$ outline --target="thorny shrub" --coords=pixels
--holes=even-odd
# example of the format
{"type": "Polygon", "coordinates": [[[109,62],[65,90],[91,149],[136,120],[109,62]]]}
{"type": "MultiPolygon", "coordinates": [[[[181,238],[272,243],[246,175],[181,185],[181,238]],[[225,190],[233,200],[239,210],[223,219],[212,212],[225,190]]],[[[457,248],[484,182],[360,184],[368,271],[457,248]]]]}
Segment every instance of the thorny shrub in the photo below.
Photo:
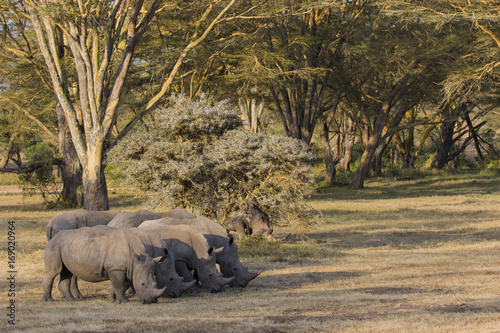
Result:
{"type": "Polygon", "coordinates": [[[126,178],[127,184],[143,191],[148,195],[150,207],[189,207],[222,222],[229,218],[248,214],[250,205],[257,205],[271,217],[271,221],[285,221],[300,230],[320,217],[302,199],[313,189],[313,177],[310,167],[315,158],[303,142],[290,138],[273,135],[257,134],[241,130],[241,120],[237,112],[226,102],[212,102],[205,97],[196,102],[180,97],[171,97],[172,106],[155,110],[152,121],[146,123],[147,132],[137,132],[130,135],[110,151],[109,160],[126,178]]]}

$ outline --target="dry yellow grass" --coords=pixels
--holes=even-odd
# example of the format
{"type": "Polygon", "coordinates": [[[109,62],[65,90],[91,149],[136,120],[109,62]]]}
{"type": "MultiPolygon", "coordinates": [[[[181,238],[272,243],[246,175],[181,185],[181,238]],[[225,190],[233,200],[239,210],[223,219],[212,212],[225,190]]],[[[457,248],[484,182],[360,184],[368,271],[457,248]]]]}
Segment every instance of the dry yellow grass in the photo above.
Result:
{"type": "MultiPolygon", "coordinates": [[[[0,322],[0,332],[328,332],[500,332],[500,178],[495,174],[471,174],[427,177],[423,179],[403,182],[392,182],[388,180],[369,180],[364,191],[353,191],[342,188],[327,189],[311,198],[311,203],[325,213],[325,223],[313,227],[307,234],[309,247],[330,248],[341,254],[330,258],[318,256],[308,259],[267,261],[255,256],[241,258],[252,269],[265,271],[245,289],[224,288],[221,293],[213,294],[203,291],[198,295],[170,299],[162,298],[158,304],[142,305],[135,296],[126,304],[113,304],[106,301],[109,286],[106,282],[97,284],[81,283],[82,294],[89,296],[86,300],[69,303],[59,299],[51,303],[41,303],[42,290],[40,284],[43,274],[43,249],[45,245],[45,226],[56,213],[42,210],[37,198],[23,199],[16,187],[0,186],[0,216],[3,226],[10,220],[15,220],[17,229],[16,326],[9,325],[5,314],[0,322]]],[[[2,278],[0,282],[0,305],[6,313],[9,300],[5,276],[7,260],[5,251],[7,228],[3,227],[1,237],[2,278]]],[[[112,204],[123,210],[137,209],[141,204],[117,191],[112,198],[112,204]]],[[[275,230],[284,234],[287,228],[275,230]]],[[[289,242],[298,242],[294,236],[289,242]]]]}

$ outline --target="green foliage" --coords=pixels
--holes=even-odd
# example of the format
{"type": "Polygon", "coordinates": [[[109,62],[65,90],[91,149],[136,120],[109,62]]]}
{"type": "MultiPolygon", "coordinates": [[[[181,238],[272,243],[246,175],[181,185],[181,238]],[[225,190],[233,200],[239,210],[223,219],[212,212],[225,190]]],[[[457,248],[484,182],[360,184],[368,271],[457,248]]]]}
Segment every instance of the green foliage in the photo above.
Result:
{"type": "Polygon", "coordinates": [[[301,199],[312,189],[313,179],[310,165],[314,158],[301,141],[280,136],[257,134],[240,130],[241,121],[236,111],[227,102],[213,102],[203,96],[198,102],[190,101],[183,97],[171,98],[172,104],[169,108],[159,108],[154,112],[152,121],[146,123],[147,132],[137,132],[126,138],[110,151],[109,162],[125,175],[128,184],[145,192],[149,198],[149,204],[154,207],[188,207],[196,209],[204,214],[223,221],[230,216],[247,215],[250,205],[255,204],[267,212],[274,221],[281,218],[298,227],[306,221],[315,220],[308,214],[310,210],[301,199]]]}
{"type": "Polygon", "coordinates": [[[49,144],[40,142],[33,145],[26,149],[26,161],[29,163],[34,163],[43,162],[42,166],[33,172],[19,175],[20,180],[22,183],[22,189],[24,194],[29,196],[38,194],[42,195],[45,205],[50,208],[54,207],[58,203],[60,192],[60,186],[54,174],[54,169],[51,162],[50,162],[54,155],[53,151],[49,144]]]}

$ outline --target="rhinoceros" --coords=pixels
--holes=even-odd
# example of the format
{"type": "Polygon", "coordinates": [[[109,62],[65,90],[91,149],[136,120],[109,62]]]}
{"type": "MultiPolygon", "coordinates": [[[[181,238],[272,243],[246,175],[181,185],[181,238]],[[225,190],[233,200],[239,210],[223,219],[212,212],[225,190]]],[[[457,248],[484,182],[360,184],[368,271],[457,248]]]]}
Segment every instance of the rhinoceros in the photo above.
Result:
{"type": "MultiPolygon", "coordinates": [[[[158,288],[166,287],[164,295],[172,297],[179,297],[183,291],[187,290],[195,284],[195,281],[189,282],[183,282],[184,278],[179,276],[175,268],[175,261],[174,254],[170,246],[167,246],[163,240],[157,235],[151,232],[144,230],[135,228],[131,228],[126,230],[128,230],[140,239],[144,245],[147,255],[153,258],[163,257],[160,261],[155,264],[155,274],[158,288]]],[[[108,226],[97,226],[93,228],[110,229],[116,229],[108,226]]],[[[134,294],[135,291],[132,285],[130,286],[134,294]]]]}
{"type": "Polygon", "coordinates": [[[79,229],[69,230],[64,230],[56,234],[47,244],[44,255],[45,274],[42,283],[44,294],[41,301],[53,301],[51,295],[53,282],[56,276],[60,276],[59,289],[67,301],[71,301],[75,299],[70,290],[70,279],[74,275],[86,281],[92,282],[111,281],[112,288],[109,300],[119,303],[128,301],[124,294],[126,283],[131,281],[140,299],[144,303],[156,302],[158,297],[162,295],[166,288],[158,289],[154,277],[155,262],[160,262],[164,257],[152,258],[148,256],[144,245],[140,239],[127,229],[99,228],[84,227],[79,229]]]}
{"type": "MultiPolygon", "coordinates": [[[[226,278],[217,270],[216,263],[216,254],[222,252],[222,248],[215,249],[213,246],[209,246],[207,240],[201,233],[186,225],[176,225],[172,226],[159,223],[155,221],[145,221],[137,228],[157,233],[173,250],[176,263],[176,269],[179,274],[184,277],[184,281],[191,281],[195,279],[191,271],[195,271],[197,277],[202,287],[211,292],[220,292],[223,286],[230,283],[235,277],[226,278]]],[[[185,292],[190,293],[197,293],[198,289],[196,284],[185,292]]]]}
{"type": "MultiPolygon", "coordinates": [[[[60,230],[66,230],[77,229],[83,227],[92,227],[98,225],[106,225],[121,211],[117,210],[94,211],[83,209],[59,213],[47,224],[46,231],[47,241],[50,241],[60,230]]],[[[78,289],[76,276],[71,279],[71,291],[74,297],[81,299],[84,298],[78,289]]]]}
{"type": "Polygon", "coordinates": [[[232,220],[232,225],[238,235],[240,239],[246,235],[260,235],[269,240],[270,241],[276,241],[276,238],[272,234],[273,230],[270,226],[269,221],[269,216],[263,211],[255,205],[251,205],[250,210],[250,216],[247,218],[241,217],[237,217],[232,220]]]}
{"type": "Polygon", "coordinates": [[[143,221],[159,219],[165,217],[169,217],[177,219],[192,219],[197,217],[183,209],[179,208],[176,208],[165,212],[153,212],[143,209],[132,212],[122,212],[116,215],[113,219],[109,221],[108,226],[122,228],[131,228],[139,226],[143,221]]]}
{"type": "Polygon", "coordinates": [[[48,241],[61,230],[76,229],[83,227],[92,227],[98,225],[107,225],[115,216],[122,211],[119,210],[94,211],[83,209],[80,209],[72,211],[58,213],[49,223],[46,228],[47,241],[48,241]]]}
{"type": "MultiPolygon", "coordinates": [[[[216,262],[219,266],[224,277],[235,277],[229,284],[232,287],[246,287],[250,281],[256,278],[261,273],[250,273],[247,267],[242,264],[239,259],[237,247],[232,235],[221,225],[217,222],[205,217],[200,217],[188,220],[174,219],[166,217],[161,219],[156,220],[154,222],[169,225],[187,225],[204,235],[207,240],[209,246],[216,248],[224,248],[221,252],[216,254],[216,262]]],[[[153,222],[144,221],[145,224],[153,222]]]]}

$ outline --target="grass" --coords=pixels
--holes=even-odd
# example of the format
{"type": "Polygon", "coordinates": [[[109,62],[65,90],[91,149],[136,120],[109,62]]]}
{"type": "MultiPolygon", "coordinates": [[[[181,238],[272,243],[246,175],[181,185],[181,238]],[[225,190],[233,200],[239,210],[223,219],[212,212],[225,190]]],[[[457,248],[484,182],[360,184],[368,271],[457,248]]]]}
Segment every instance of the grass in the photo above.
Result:
{"type": "MultiPolygon", "coordinates": [[[[82,294],[89,296],[86,300],[70,303],[58,299],[52,303],[40,303],[42,292],[40,282],[43,276],[43,251],[45,244],[45,226],[57,212],[41,210],[41,202],[37,197],[23,198],[19,189],[12,185],[0,186],[0,219],[5,227],[8,220],[15,220],[17,229],[16,327],[9,326],[5,314],[0,321],[0,332],[134,332],[138,331],[161,332],[500,332],[500,177],[497,171],[464,171],[459,173],[431,173],[398,181],[396,177],[368,179],[365,190],[353,190],[343,187],[323,188],[309,199],[312,205],[324,213],[325,223],[314,225],[302,238],[293,234],[286,242],[279,244],[268,243],[260,239],[243,239],[238,242],[241,260],[253,271],[262,270],[262,274],[244,289],[225,288],[215,295],[204,291],[197,295],[185,295],[176,299],[160,299],[158,304],[142,305],[135,296],[126,304],[113,304],[106,301],[109,283],[81,283],[82,294]]],[[[121,189],[111,191],[111,207],[125,210],[134,210],[141,206],[141,199],[121,189]]],[[[9,302],[7,280],[0,279],[0,305],[5,308],[9,302]]],[[[7,228],[3,227],[1,256],[5,266],[7,228]]],[[[284,227],[276,227],[277,236],[294,231],[284,227]]]]}

